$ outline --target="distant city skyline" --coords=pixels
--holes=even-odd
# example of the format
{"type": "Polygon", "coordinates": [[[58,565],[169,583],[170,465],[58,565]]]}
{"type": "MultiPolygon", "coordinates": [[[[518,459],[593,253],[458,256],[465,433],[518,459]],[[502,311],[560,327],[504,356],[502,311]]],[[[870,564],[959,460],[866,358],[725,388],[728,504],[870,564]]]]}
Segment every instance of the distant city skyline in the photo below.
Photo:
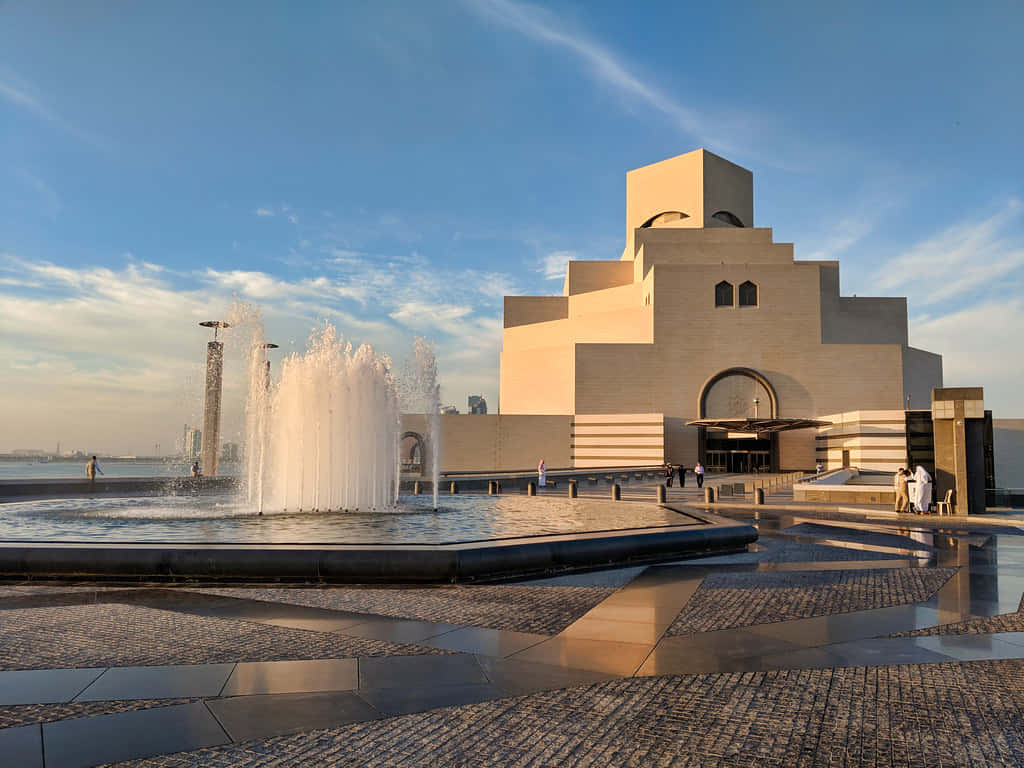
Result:
{"type": "MultiPolygon", "coordinates": [[[[271,356],[273,373],[325,318],[345,335],[402,361],[419,334],[434,340],[444,403],[478,392],[499,413],[498,371],[504,295],[558,293],[568,259],[617,259],[622,252],[625,171],[703,146],[755,172],[755,226],[773,227],[776,242],[794,242],[797,260],[842,259],[843,294],[908,297],[911,344],[944,355],[946,385],[982,385],[997,416],[1024,416],[1017,394],[1024,363],[1005,346],[1024,329],[1024,158],[1019,148],[1024,106],[1016,94],[1024,55],[1017,39],[1024,17],[1021,4],[862,4],[809,14],[806,5],[677,6],[465,0],[428,4],[360,0],[324,6],[255,3],[245,6],[81,5],[43,1],[4,5],[0,39],[0,298],[0,450],[61,444],[91,451],[139,455],[178,443],[182,423],[201,424],[205,331],[195,324],[222,315],[236,299],[260,306],[268,337],[283,347],[271,356]]],[[[243,366],[226,366],[223,436],[241,439],[243,366]]]]}

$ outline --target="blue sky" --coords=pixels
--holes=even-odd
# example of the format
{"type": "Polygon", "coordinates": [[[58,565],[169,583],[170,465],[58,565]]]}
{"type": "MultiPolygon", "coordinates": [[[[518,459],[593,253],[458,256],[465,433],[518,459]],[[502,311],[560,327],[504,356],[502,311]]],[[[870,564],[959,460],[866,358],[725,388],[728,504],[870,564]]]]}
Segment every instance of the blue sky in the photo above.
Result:
{"type": "Polygon", "coordinates": [[[436,342],[445,400],[465,409],[466,395],[480,392],[496,405],[502,295],[559,292],[566,258],[617,258],[622,250],[625,170],[703,146],[754,171],[756,225],[774,227],[776,240],[795,242],[797,258],[839,258],[845,294],[909,296],[912,344],[944,354],[947,384],[982,384],[997,415],[1024,416],[1016,394],[1024,367],[1016,338],[1024,328],[1024,166],[1024,94],[1023,7],[1018,3],[865,3],[838,10],[807,2],[763,4],[567,3],[534,5],[504,0],[314,3],[13,2],[0,3],[0,353],[3,357],[0,449],[63,446],[131,452],[172,445],[183,421],[195,421],[199,408],[194,369],[206,337],[193,322],[223,312],[234,296],[261,305],[271,338],[300,346],[314,323],[330,318],[346,336],[402,358],[416,333],[436,342]]]}

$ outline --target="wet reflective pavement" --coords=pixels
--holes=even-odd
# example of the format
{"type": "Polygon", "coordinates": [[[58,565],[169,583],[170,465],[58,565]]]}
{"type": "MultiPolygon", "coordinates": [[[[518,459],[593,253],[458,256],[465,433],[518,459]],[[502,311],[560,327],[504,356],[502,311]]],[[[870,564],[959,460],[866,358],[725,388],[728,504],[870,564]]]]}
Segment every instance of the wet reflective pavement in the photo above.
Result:
{"type": "MultiPolygon", "coordinates": [[[[567,595],[573,590],[592,590],[598,599],[570,613],[558,632],[542,633],[463,623],[458,613],[439,610],[436,621],[394,615],[348,610],[332,603],[333,590],[308,590],[281,588],[163,588],[62,590],[60,585],[0,587],[0,617],[26,611],[71,610],[117,603],[215,623],[233,621],[382,644],[374,656],[304,659],[300,648],[291,659],[145,666],[90,665],[78,656],[63,669],[20,669],[16,647],[7,654],[0,677],[0,736],[0,752],[16,756],[23,765],[81,766],[140,759],[138,765],[245,764],[249,753],[274,754],[276,735],[335,729],[391,719],[407,750],[418,742],[402,716],[517,697],[508,712],[546,700],[544,691],[574,690],[582,697],[622,679],[639,691],[654,677],[699,675],[709,689],[739,673],[778,673],[959,664],[969,682],[973,662],[1024,660],[1024,614],[1018,614],[1024,589],[1024,536],[957,528],[955,522],[929,520],[913,525],[833,519],[769,510],[730,513],[757,526],[762,538],[748,553],[592,574],[577,574],[522,583],[567,595]],[[688,631],[682,620],[697,604],[703,614],[720,613],[711,631],[688,631]],[[775,600],[786,620],[765,616],[763,600],[775,600]],[[165,762],[145,757],[202,749],[165,762]],[[244,741],[247,752],[230,751],[244,741]]],[[[984,741],[981,721],[971,721],[968,701],[952,739],[984,741]]],[[[453,601],[472,599],[473,589],[514,592],[517,585],[430,591],[453,601]]],[[[922,738],[922,753],[913,760],[892,752],[870,764],[928,764],[929,743],[922,738]]],[[[830,706],[847,706],[843,691],[829,684],[830,706]]],[[[869,764],[851,745],[842,764],[869,764]]],[[[610,719],[592,739],[613,738],[610,719]]],[[[1005,745],[1005,765],[1024,755],[1005,745]]],[[[16,633],[0,636],[0,647],[16,645],[16,633]]],[[[712,737],[711,724],[686,726],[712,737]]],[[[983,700],[988,692],[980,687],[969,694],[983,700]]],[[[655,731],[670,724],[641,723],[655,731]]],[[[992,762],[987,751],[973,763],[992,762]]]]}

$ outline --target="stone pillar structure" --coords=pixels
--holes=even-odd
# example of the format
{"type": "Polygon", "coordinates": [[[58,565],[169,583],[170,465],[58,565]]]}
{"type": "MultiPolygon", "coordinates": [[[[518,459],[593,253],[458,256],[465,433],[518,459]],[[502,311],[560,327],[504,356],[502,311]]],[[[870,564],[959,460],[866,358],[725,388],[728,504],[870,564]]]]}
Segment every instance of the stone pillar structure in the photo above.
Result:
{"type": "Polygon", "coordinates": [[[955,514],[979,514],[985,512],[985,417],[983,397],[983,388],[979,387],[935,388],[932,394],[932,412],[935,466],[934,487],[935,502],[943,501],[948,490],[953,490],[952,503],[955,514]]]}
{"type": "Polygon", "coordinates": [[[205,476],[215,476],[218,470],[220,418],[222,389],[223,343],[218,341],[208,341],[205,389],[205,398],[202,440],[202,471],[205,476]]]}

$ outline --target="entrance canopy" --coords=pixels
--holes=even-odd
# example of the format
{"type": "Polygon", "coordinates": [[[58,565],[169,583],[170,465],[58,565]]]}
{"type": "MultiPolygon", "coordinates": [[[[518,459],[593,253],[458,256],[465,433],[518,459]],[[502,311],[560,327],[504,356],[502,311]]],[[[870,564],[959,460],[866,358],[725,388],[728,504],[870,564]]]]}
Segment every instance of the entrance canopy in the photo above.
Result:
{"type": "Polygon", "coordinates": [[[828,426],[832,422],[809,419],[789,418],[708,418],[688,421],[686,426],[693,426],[724,430],[731,432],[744,432],[764,436],[783,431],[828,426]]]}

